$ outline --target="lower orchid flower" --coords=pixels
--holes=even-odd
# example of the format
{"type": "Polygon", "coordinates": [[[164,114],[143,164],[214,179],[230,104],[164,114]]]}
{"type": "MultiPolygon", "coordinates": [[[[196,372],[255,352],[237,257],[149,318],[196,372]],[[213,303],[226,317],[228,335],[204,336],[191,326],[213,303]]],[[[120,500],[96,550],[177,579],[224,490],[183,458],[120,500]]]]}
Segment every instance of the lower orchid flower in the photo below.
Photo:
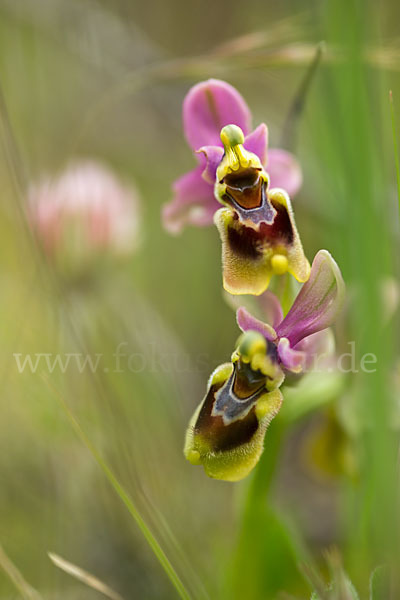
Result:
{"type": "Polygon", "coordinates": [[[274,356],[274,347],[260,334],[253,330],[243,334],[236,350],[232,356],[232,362],[224,364],[217,368],[210,377],[205,398],[195,412],[192,418],[187,431],[184,452],[187,459],[193,464],[202,464],[207,475],[213,478],[230,481],[237,481],[247,476],[257,463],[262,452],[265,433],[270,422],[279,411],[282,401],[282,395],[278,388],[284,376],[274,356]]]}
{"type": "Polygon", "coordinates": [[[187,459],[194,464],[202,464],[207,475],[214,478],[232,481],[237,481],[248,475],[257,463],[262,453],[265,434],[269,424],[279,411],[283,398],[279,389],[287,374],[305,372],[309,358],[318,346],[318,334],[329,327],[335,320],[342,306],[344,298],[344,283],[338,266],[327,250],[321,250],[315,256],[308,281],[304,284],[285,318],[277,298],[270,292],[266,292],[263,302],[272,321],[272,325],[259,320],[242,307],[237,310],[237,322],[243,333],[229,363],[224,364],[217,368],[211,376],[205,397],[193,415],[187,431],[184,452],[187,459]]]}
{"type": "Polygon", "coordinates": [[[220,139],[220,130],[228,124],[234,124],[240,127],[244,134],[244,148],[258,156],[263,167],[267,167],[273,187],[283,187],[291,197],[296,194],[302,183],[301,169],[296,159],[290,152],[275,148],[268,149],[268,130],[264,122],[251,132],[251,113],[245,101],[236,89],[224,81],[211,79],[194,85],[185,97],[183,105],[183,124],[185,136],[189,145],[195,153],[199,164],[196,168],[177,179],[173,186],[174,198],[163,207],[163,224],[170,233],[179,233],[186,225],[205,226],[212,225],[214,214],[221,207],[214,195],[214,187],[217,167],[224,155],[224,149],[220,139]]]}

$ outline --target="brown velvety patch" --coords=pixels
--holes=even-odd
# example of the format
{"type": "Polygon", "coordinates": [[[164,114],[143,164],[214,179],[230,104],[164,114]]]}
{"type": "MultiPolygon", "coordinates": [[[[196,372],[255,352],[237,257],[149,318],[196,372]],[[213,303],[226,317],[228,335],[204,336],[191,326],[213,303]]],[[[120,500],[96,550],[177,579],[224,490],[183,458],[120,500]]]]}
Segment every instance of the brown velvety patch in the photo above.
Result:
{"type": "MultiPolygon", "coordinates": [[[[246,258],[253,259],[259,259],[264,256],[260,247],[262,243],[264,235],[261,230],[257,231],[252,228],[242,225],[237,226],[229,226],[227,231],[228,243],[234,254],[246,258]]],[[[235,214],[235,221],[237,222],[238,218],[235,214]]]]}
{"type": "Polygon", "coordinates": [[[233,254],[245,258],[252,260],[263,259],[263,246],[267,243],[272,246],[276,246],[280,244],[289,245],[293,242],[294,234],[292,226],[287,209],[282,205],[272,200],[271,204],[277,213],[271,225],[261,221],[258,231],[252,228],[239,223],[238,216],[234,216],[233,224],[227,227],[227,240],[233,254]]]}
{"type": "Polygon", "coordinates": [[[213,451],[225,451],[233,449],[250,441],[256,432],[258,427],[258,421],[255,412],[254,406],[245,417],[228,425],[224,425],[223,421],[221,416],[212,416],[211,414],[215,399],[215,394],[224,384],[222,383],[211,386],[202,407],[194,428],[196,434],[200,434],[210,445],[213,451]]]}
{"type": "Polygon", "coordinates": [[[260,232],[266,237],[278,243],[282,242],[290,245],[293,241],[294,235],[292,226],[287,209],[286,207],[272,200],[271,203],[273,207],[276,211],[276,215],[272,224],[270,225],[263,223],[260,226],[260,232]]]}

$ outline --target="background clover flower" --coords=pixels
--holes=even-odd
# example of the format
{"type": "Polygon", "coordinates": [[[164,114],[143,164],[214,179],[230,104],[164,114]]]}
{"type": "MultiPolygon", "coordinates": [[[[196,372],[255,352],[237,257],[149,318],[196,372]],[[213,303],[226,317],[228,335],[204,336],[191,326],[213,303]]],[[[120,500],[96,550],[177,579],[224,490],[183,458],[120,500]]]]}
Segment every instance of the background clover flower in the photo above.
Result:
{"type": "Polygon", "coordinates": [[[59,177],[46,177],[29,188],[28,195],[28,209],[31,226],[47,257],[65,273],[77,274],[105,255],[123,256],[132,252],[138,244],[140,219],[138,195],[132,187],[126,187],[103,165],[90,161],[71,164],[59,177]]]}
{"type": "Polygon", "coordinates": [[[345,287],[340,269],[328,251],[320,250],[315,256],[308,281],[304,284],[285,318],[280,307],[278,299],[271,292],[266,292],[267,297],[263,301],[273,306],[269,312],[275,316],[272,326],[260,320],[249,313],[245,307],[240,307],[237,312],[237,320],[240,328],[244,331],[253,330],[257,331],[276,346],[278,359],[283,368],[294,373],[302,372],[310,363],[311,359],[324,347],[323,339],[320,333],[332,325],[337,317],[343,305],[345,293],[345,287]]]}
{"type": "Polygon", "coordinates": [[[267,167],[272,186],[284,188],[292,197],[301,186],[302,178],[300,166],[292,154],[282,149],[268,149],[268,130],[264,122],[251,132],[251,113],[245,101],[236,89],[224,81],[212,79],[200,83],[191,88],[185,98],[183,105],[183,127],[188,144],[196,154],[198,165],[195,169],[177,179],[173,186],[173,199],[163,207],[162,215],[164,226],[172,233],[178,233],[187,225],[205,226],[213,224],[213,216],[220,206],[214,196],[214,186],[217,167],[223,156],[224,151],[220,136],[221,129],[228,124],[234,124],[241,128],[245,136],[244,147],[258,156],[263,166],[267,167]]]}

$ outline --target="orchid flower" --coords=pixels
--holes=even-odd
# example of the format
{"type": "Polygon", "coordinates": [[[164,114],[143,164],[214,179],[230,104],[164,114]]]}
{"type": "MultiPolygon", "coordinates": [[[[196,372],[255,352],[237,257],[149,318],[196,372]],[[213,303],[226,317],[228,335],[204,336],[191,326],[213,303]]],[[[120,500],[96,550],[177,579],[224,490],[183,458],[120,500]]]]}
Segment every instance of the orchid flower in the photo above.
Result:
{"type": "Polygon", "coordinates": [[[253,331],[242,334],[238,346],[232,357],[232,362],[221,365],[212,374],[208,383],[206,396],[193,415],[187,430],[184,453],[188,461],[195,465],[202,464],[207,475],[213,478],[230,481],[237,481],[247,476],[257,463],[262,453],[265,433],[270,422],[279,411],[282,401],[282,395],[278,388],[283,379],[283,374],[276,361],[270,354],[275,348],[261,334],[253,331]]]}
{"type": "Polygon", "coordinates": [[[170,233],[179,233],[186,225],[205,226],[212,225],[214,213],[221,207],[214,196],[214,187],[217,167],[225,153],[220,137],[221,128],[232,123],[240,127],[245,137],[244,142],[245,149],[257,155],[263,167],[267,167],[272,186],[285,189],[290,196],[295,195],[301,186],[302,176],[300,166],[292,154],[282,149],[272,148],[268,150],[268,130],[264,122],[251,132],[251,113],[245,101],[236,89],[224,81],[212,79],[194,85],[185,97],[183,105],[183,127],[187,142],[196,155],[198,166],[175,181],[173,188],[173,199],[163,207],[163,224],[170,233]]]}
{"type": "Polygon", "coordinates": [[[272,320],[272,326],[252,316],[243,306],[237,310],[237,322],[243,332],[230,363],[226,363],[217,368],[211,376],[205,397],[195,412],[188,427],[184,451],[186,458],[194,464],[202,464],[206,473],[211,477],[232,481],[240,480],[253,469],[262,454],[264,438],[268,425],[279,411],[283,398],[279,389],[288,373],[299,373],[306,368],[308,355],[313,347],[310,340],[333,323],[341,309],[344,298],[344,283],[337,264],[326,250],[321,250],[315,255],[309,280],[304,284],[285,318],[277,298],[270,292],[266,292],[265,305],[272,320]]]}
{"type": "Polygon", "coordinates": [[[285,190],[277,188],[269,189],[269,177],[257,155],[244,149],[244,136],[242,131],[237,125],[229,125],[222,128],[221,135],[225,151],[216,173],[215,196],[226,207],[215,212],[214,221],[219,231],[222,243],[223,283],[225,290],[232,294],[250,294],[259,295],[266,290],[273,274],[282,275],[288,271],[300,282],[306,282],[310,273],[310,266],[305,256],[297,230],[289,196],[285,190]]]}

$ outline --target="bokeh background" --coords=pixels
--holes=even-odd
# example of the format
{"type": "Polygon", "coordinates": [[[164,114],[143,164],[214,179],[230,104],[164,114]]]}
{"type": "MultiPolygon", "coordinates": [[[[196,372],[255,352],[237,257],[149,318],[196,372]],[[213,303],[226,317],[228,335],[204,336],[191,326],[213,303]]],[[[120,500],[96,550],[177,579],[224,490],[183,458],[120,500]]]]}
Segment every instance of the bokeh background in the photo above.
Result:
{"type": "Polygon", "coordinates": [[[51,551],[97,576],[125,598],[159,599],[179,597],[136,523],[69,419],[65,405],[127,492],[193,598],[266,600],[283,592],[307,599],[312,592],[300,565],[313,563],[325,573],[324,550],[337,547],[346,571],[363,598],[367,598],[372,569],[396,556],[396,492],[399,409],[398,319],[395,302],[388,303],[383,292],[387,284],[395,301],[399,266],[399,216],[389,94],[393,90],[395,116],[400,124],[399,33],[400,6],[392,0],[377,2],[349,0],[263,2],[258,0],[217,2],[98,0],[0,0],[1,161],[0,166],[1,395],[0,504],[1,542],[9,559],[1,558],[0,598],[35,597],[23,582],[16,592],[9,560],[43,598],[99,598],[99,594],[57,568],[48,558],[51,551]],[[181,121],[181,102],[192,84],[211,77],[222,78],[237,87],[252,108],[254,124],[268,123],[271,147],[284,144],[299,157],[305,182],[293,205],[307,257],[326,247],[340,265],[349,290],[348,304],[336,331],[338,352],[349,352],[348,342],[355,340],[357,363],[365,352],[377,355],[377,372],[327,375],[286,391],[286,408],[270,427],[261,464],[249,478],[238,484],[213,481],[183,459],[182,450],[186,422],[203,395],[209,373],[230,356],[238,335],[233,313],[222,295],[219,240],[216,228],[186,230],[177,238],[163,231],[159,210],[171,196],[171,182],[195,164],[184,139],[181,121]],[[129,258],[102,265],[72,287],[49,268],[31,238],[25,212],[27,187],[44,174],[55,174],[80,157],[100,160],[137,191],[140,201],[140,246],[129,258]],[[14,353],[102,353],[102,368],[94,374],[87,369],[18,371],[14,353]],[[134,355],[132,370],[122,358],[122,373],[114,373],[116,347],[122,343],[125,354],[134,355]],[[322,56],[304,93],[299,94],[319,47],[322,56]],[[288,121],[298,97],[302,108],[288,121]]]}

